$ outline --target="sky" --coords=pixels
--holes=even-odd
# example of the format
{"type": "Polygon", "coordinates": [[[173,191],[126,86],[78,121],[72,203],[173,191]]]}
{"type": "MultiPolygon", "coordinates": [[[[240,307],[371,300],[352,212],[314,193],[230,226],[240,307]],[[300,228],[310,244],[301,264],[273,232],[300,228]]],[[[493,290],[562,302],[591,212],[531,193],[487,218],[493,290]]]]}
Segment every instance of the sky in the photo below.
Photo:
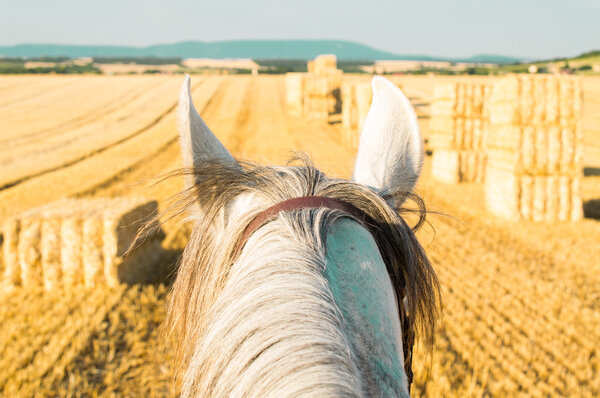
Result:
{"type": "Polygon", "coordinates": [[[600,48],[600,0],[302,0],[168,0],[105,0],[97,1],[75,0],[0,0],[0,46],[25,43],[147,45],[193,40],[208,41],[247,39],[340,39],[354,41],[397,54],[418,54],[451,57],[463,57],[481,54],[494,54],[536,59],[570,56],[600,48]]]}

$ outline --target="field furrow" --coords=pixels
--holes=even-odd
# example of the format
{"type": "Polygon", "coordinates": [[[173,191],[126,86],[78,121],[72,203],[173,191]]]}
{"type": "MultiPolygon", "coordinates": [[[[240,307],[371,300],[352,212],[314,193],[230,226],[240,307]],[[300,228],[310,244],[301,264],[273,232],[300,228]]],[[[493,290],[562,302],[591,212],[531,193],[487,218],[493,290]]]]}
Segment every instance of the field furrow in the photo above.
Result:
{"type": "Polygon", "coordinates": [[[44,137],[51,136],[66,130],[71,130],[103,118],[128,105],[142,95],[154,90],[165,82],[154,82],[132,81],[126,80],[114,87],[106,84],[93,90],[79,89],[77,98],[69,100],[76,105],[69,108],[69,112],[64,112],[65,106],[61,104],[57,109],[44,109],[47,114],[35,119],[36,123],[30,120],[29,116],[21,114],[21,119],[13,120],[2,120],[2,124],[11,126],[10,130],[11,136],[1,138],[0,143],[6,148],[12,148],[21,146],[32,141],[43,141],[44,137]]]}
{"type": "Polygon", "coordinates": [[[110,147],[126,141],[144,132],[158,120],[170,113],[174,108],[173,99],[167,94],[177,93],[177,84],[165,85],[136,101],[132,101],[129,106],[123,108],[108,117],[101,119],[96,123],[90,123],[79,129],[68,130],[44,140],[42,144],[34,142],[15,148],[9,148],[0,155],[0,164],[3,168],[4,172],[0,179],[0,187],[8,187],[13,186],[28,179],[78,162],[94,154],[100,153],[110,147]]]}
{"type": "MultiPolygon", "coordinates": [[[[16,212],[61,198],[76,195],[93,189],[107,183],[117,174],[126,170],[150,156],[158,149],[177,139],[174,114],[175,102],[168,111],[157,117],[148,125],[143,127],[131,138],[110,147],[100,152],[92,153],[82,160],[23,182],[11,188],[0,191],[0,202],[4,204],[0,212],[0,220],[4,219],[9,212],[16,212]],[[35,195],[28,195],[28,192],[39,192],[35,195]]],[[[210,80],[203,88],[203,93],[210,97],[218,87],[220,80],[210,80]]]]}
{"type": "Polygon", "coordinates": [[[36,104],[42,105],[46,101],[61,97],[65,89],[72,90],[76,83],[73,76],[54,76],[50,78],[40,78],[35,80],[35,84],[26,83],[26,90],[21,84],[3,92],[0,102],[0,115],[5,116],[16,111],[25,110],[34,110],[36,104]]]}

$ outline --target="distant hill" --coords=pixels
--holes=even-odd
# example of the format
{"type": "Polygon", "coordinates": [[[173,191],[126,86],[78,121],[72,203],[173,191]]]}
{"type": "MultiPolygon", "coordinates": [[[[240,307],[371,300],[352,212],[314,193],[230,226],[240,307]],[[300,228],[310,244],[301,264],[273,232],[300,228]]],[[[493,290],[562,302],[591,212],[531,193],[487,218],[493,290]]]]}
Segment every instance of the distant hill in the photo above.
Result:
{"type": "Polygon", "coordinates": [[[169,57],[192,58],[218,58],[289,59],[310,59],[320,54],[334,53],[340,60],[413,60],[492,63],[509,63],[520,62],[518,58],[495,55],[479,55],[468,58],[458,58],[454,59],[425,55],[401,55],[379,50],[369,46],[354,42],[338,40],[237,40],[212,42],[193,41],[138,47],[125,46],[30,44],[23,44],[11,46],[0,46],[0,56],[9,57],[57,57],[64,56],[72,58],[83,57],[169,57]]]}

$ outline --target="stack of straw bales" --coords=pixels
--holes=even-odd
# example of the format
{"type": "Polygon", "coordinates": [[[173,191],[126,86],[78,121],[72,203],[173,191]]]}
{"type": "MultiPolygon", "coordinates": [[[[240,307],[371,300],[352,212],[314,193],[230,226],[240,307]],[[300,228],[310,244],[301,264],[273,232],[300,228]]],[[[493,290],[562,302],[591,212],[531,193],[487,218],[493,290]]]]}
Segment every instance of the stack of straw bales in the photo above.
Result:
{"type": "Polygon", "coordinates": [[[313,75],[320,76],[325,76],[333,72],[337,71],[337,59],[335,55],[332,54],[318,55],[313,61],[308,61],[307,66],[308,73],[313,75]]]}
{"type": "Polygon", "coordinates": [[[304,73],[287,73],[285,78],[286,90],[286,100],[288,112],[294,116],[301,117],[303,113],[304,101],[304,89],[306,74],[304,73]]]}
{"type": "MultiPolygon", "coordinates": [[[[341,87],[342,109],[342,117],[343,139],[345,145],[351,148],[357,148],[360,134],[372,102],[372,86],[370,82],[363,82],[349,81],[343,83],[341,87]]],[[[395,85],[401,89],[401,85],[395,85]]]]}
{"type": "Polygon", "coordinates": [[[569,76],[520,76],[505,77],[494,85],[489,103],[489,118],[490,126],[487,138],[488,163],[486,173],[486,203],[491,212],[504,217],[537,221],[576,220],[582,218],[581,184],[582,156],[582,131],[581,126],[582,96],[580,80],[569,76]]]}
{"type": "Polygon", "coordinates": [[[342,124],[344,141],[344,145],[354,148],[358,148],[358,143],[361,130],[371,105],[372,97],[372,89],[370,83],[344,82],[341,88],[342,108],[342,124]]]}
{"type": "Polygon", "coordinates": [[[484,182],[486,162],[485,143],[485,136],[487,116],[486,103],[491,91],[490,85],[464,82],[454,82],[435,86],[431,110],[430,135],[430,146],[433,150],[432,169],[432,176],[438,180],[449,183],[468,182],[484,182]]]}
{"type": "Polygon", "coordinates": [[[304,111],[305,116],[309,119],[327,121],[330,114],[340,113],[341,101],[340,90],[343,72],[337,69],[337,63],[335,55],[320,55],[313,61],[309,61],[308,66],[309,73],[306,76],[304,83],[304,95],[303,99],[304,111]]]}
{"type": "Polygon", "coordinates": [[[330,114],[340,113],[341,104],[340,89],[343,72],[337,69],[337,61],[335,55],[320,55],[312,61],[308,61],[308,73],[286,73],[286,101],[289,114],[296,116],[304,116],[310,119],[328,121],[330,114]]]}
{"type": "Polygon", "coordinates": [[[149,236],[139,243],[125,256],[140,227],[151,219],[157,210],[157,202],[130,198],[113,199],[63,200],[39,208],[33,209],[5,221],[3,228],[4,283],[10,286],[26,286],[42,285],[48,290],[61,286],[83,284],[90,287],[102,284],[114,286],[122,282],[127,283],[141,282],[151,279],[152,269],[161,258],[160,231],[149,236]]]}

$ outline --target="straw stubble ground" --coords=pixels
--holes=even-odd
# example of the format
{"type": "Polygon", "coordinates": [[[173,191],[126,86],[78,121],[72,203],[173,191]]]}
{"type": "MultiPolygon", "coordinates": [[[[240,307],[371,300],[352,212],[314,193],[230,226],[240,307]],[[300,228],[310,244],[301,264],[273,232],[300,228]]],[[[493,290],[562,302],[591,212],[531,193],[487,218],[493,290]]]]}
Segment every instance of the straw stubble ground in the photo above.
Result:
{"type": "MultiPolygon", "coordinates": [[[[420,349],[416,350],[414,395],[498,396],[531,395],[596,396],[600,393],[600,353],[596,343],[600,338],[600,263],[592,254],[600,252],[600,223],[591,216],[600,217],[600,119],[600,79],[584,80],[584,162],[583,195],[586,219],[573,223],[514,223],[498,219],[485,212],[483,186],[478,184],[448,185],[431,180],[429,160],[418,189],[430,209],[450,216],[432,214],[420,235],[442,282],[446,312],[431,359],[420,349]]],[[[163,210],[168,197],[180,190],[182,182],[176,178],[153,186],[151,178],[180,167],[174,110],[180,77],[33,77],[0,78],[0,120],[4,120],[0,139],[17,148],[34,163],[38,152],[45,160],[22,169],[3,162],[2,180],[14,181],[0,190],[0,221],[17,212],[63,197],[145,196],[158,200],[163,210]],[[68,148],[50,143],[62,137],[79,137],[68,148]],[[25,117],[23,112],[34,106],[42,115],[25,117]],[[107,136],[91,138],[106,129],[107,136]],[[148,97],[145,106],[134,105],[148,97]]],[[[44,395],[163,396],[172,394],[169,344],[162,339],[160,329],[169,288],[162,284],[91,290],[82,287],[48,293],[41,288],[19,289],[3,293],[0,300],[0,396],[44,395]]],[[[197,109],[228,148],[241,158],[267,163],[285,163],[292,150],[309,152],[318,167],[330,174],[346,177],[350,175],[354,153],[342,144],[342,126],[306,121],[286,111],[284,77],[195,77],[193,94],[197,109]]],[[[396,78],[415,106],[424,134],[428,135],[429,105],[435,83],[449,78],[396,78]]],[[[187,226],[176,221],[166,224],[166,262],[173,262],[185,243],[187,226]]],[[[1,145],[0,158],[11,158],[9,146],[1,145]]]]}

